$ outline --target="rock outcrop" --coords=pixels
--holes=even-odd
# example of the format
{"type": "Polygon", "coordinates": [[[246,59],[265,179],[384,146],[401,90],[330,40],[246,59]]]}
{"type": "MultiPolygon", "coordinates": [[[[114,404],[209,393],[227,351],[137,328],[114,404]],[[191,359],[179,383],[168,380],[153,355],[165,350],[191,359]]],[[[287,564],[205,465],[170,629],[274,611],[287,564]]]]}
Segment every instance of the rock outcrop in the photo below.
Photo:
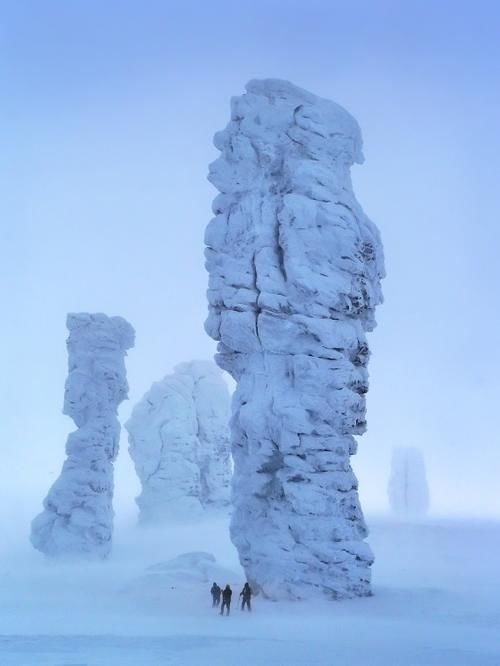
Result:
{"type": "Polygon", "coordinates": [[[215,216],[206,230],[209,314],[205,329],[219,344],[216,362],[238,382],[233,402],[232,443],[234,467],[231,535],[251,586],[271,598],[304,598],[318,593],[337,598],[369,594],[372,554],[365,540],[367,531],[358,499],[357,482],[348,459],[357,450],[354,436],[365,432],[365,395],[368,389],[366,332],[375,328],[374,310],[382,300],[380,281],[384,274],[382,247],[378,231],[364,213],[353,193],[350,174],[352,163],[362,163],[362,143],[359,125],[343,108],[282,80],[258,80],[249,82],[246,94],[232,99],[230,123],[213,140],[222,155],[211,165],[209,179],[220,192],[212,204],[215,216]]]}
{"type": "Polygon", "coordinates": [[[142,486],[142,492],[136,500],[140,510],[139,521],[146,524],[200,517],[207,507],[222,508],[229,503],[231,468],[229,433],[230,399],[228,388],[217,366],[212,361],[193,361],[176,366],[172,374],[155,383],[134,408],[131,417],[125,425],[129,435],[129,450],[142,486]]]}
{"type": "Polygon", "coordinates": [[[118,453],[120,429],[117,413],[118,405],[127,398],[128,388],[124,359],[127,351],[134,343],[134,331],[130,324],[120,317],[109,317],[103,314],[68,314],[67,325],[70,334],[67,341],[69,374],[66,382],[63,413],[71,417],[79,429],[69,435],[66,446],[66,458],[60,475],[51,488],[44,502],[44,510],[32,521],[31,540],[34,547],[51,557],[70,557],[105,558],[110,551],[113,527],[113,463],[118,453]]]}

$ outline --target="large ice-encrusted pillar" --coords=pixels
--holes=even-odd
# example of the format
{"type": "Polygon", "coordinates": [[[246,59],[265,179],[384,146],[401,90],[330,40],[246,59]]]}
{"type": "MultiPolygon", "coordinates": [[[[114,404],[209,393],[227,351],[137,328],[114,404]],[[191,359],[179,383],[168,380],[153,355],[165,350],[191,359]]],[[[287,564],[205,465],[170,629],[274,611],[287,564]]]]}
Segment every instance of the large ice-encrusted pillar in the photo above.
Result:
{"type": "Polygon", "coordinates": [[[218,367],[212,361],[193,361],[176,366],[173,373],[156,382],[135,406],[125,426],[129,434],[129,450],[143,489],[137,500],[140,523],[151,524],[167,521],[198,518],[207,507],[221,508],[228,505],[231,468],[229,433],[230,400],[228,388],[218,367]]]}
{"type": "Polygon", "coordinates": [[[271,598],[303,598],[320,592],[333,598],[370,594],[371,552],[364,539],[367,534],[349,458],[357,450],[354,436],[365,431],[365,394],[368,388],[367,364],[369,355],[365,332],[375,328],[374,307],[382,301],[380,281],[384,274],[382,246],[377,229],[364,213],[354,195],[350,175],[351,164],[362,161],[362,141],[358,124],[343,108],[282,80],[253,80],[246,86],[247,94],[232,99],[230,123],[214,137],[221,156],[211,165],[209,179],[220,192],[213,204],[215,216],[206,231],[209,313],[205,329],[218,343],[217,363],[232,374],[238,385],[233,399],[232,442],[234,465],[231,535],[250,583],[271,598]]]}
{"type": "Polygon", "coordinates": [[[113,462],[118,454],[120,426],[117,416],[117,407],[128,395],[125,364],[126,351],[134,345],[134,331],[131,325],[121,317],[109,317],[103,314],[68,314],[67,325],[70,334],[67,341],[69,374],[66,382],[63,413],[71,417],[79,429],[69,435],[66,445],[67,456],[60,475],[51,488],[44,502],[44,510],[32,521],[31,540],[34,547],[51,557],[75,557],[104,558],[110,552],[113,526],[113,462]]]}

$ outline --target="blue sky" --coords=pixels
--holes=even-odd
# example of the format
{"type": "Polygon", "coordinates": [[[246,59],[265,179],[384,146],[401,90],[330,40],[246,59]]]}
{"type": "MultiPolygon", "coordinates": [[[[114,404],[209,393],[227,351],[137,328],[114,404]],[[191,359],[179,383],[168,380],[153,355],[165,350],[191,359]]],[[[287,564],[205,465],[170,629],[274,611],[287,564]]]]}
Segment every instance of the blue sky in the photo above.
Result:
{"type": "MultiPolygon", "coordinates": [[[[207,164],[216,157],[211,135],[228,122],[230,95],[241,94],[248,78],[282,77],[345,106],[359,120],[365,140],[365,164],[352,172],[357,197],[382,232],[387,259],[386,302],[378,312],[379,327],[371,338],[372,351],[368,433],[362,439],[355,464],[366,508],[383,509],[391,448],[400,445],[419,445],[426,456],[436,512],[500,513],[497,481],[500,475],[500,447],[496,421],[500,359],[498,344],[499,152],[500,5],[494,2],[401,2],[271,1],[236,2],[22,1],[0,3],[0,253],[0,294],[5,314],[0,349],[3,446],[7,456],[3,482],[14,507],[22,495],[26,513],[34,513],[61,464],[65,439],[74,424],[60,414],[66,370],[65,319],[67,311],[98,311],[125,316],[137,330],[137,342],[128,359],[131,401],[120,410],[125,418],[133,402],[177,362],[213,354],[213,345],[204,332],[206,275],[203,266],[203,234],[215,192],[206,180],[207,164]]],[[[136,485],[123,444],[117,479],[118,499],[129,508],[136,485]]]]}

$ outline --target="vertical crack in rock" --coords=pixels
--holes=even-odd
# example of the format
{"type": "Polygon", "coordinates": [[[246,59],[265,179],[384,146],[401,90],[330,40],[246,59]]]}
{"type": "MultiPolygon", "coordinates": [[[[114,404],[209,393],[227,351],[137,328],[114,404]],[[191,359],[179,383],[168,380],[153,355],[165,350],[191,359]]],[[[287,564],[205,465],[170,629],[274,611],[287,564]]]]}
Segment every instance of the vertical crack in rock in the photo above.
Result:
{"type": "Polygon", "coordinates": [[[349,458],[357,451],[354,436],[365,432],[365,396],[368,385],[366,332],[375,328],[374,308],[382,301],[380,282],[384,275],[383,253],[378,231],[362,210],[352,191],[350,167],[363,161],[361,133],[355,120],[341,107],[281,80],[257,80],[249,82],[246,94],[232,99],[230,123],[213,140],[221,155],[210,167],[209,179],[220,192],[213,204],[215,216],[206,229],[206,264],[209,275],[207,334],[219,342],[216,360],[237,382],[231,425],[234,464],[231,536],[249,581],[269,598],[302,598],[321,593],[333,598],[369,595],[372,554],[364,540],[367,534],[349,458]]]}
{"type": "Polygon", "coordinates": [[[193,361],[176,366],[172,374],[155,383],[134,408],[131,416],[125,426],[129,434],[129,450],[143,489],[137,500],[140,523],[151,524],[175,520],[192,519],[200,516],[205,508],[222,508],[229,504],[231,468],[229,429],[230,398],[228,388],[217,367],[212,361],[193,361]]]}
{"type": "Polygon", "coordinates": [[[44,502],[44,510],[32,521],[31,540],[34,547],[51,557],[71,557],[104,558],[110,552],[113,526],[113,463],[118,453],[120,429],[117,413],[118,407],[128,394],[125,365],[126,351],[134,345],[134,331],[130,324],[120,317],[108,317],[103,314],[81,314],[68,314],[67,325],[70,334],[67,341],[69,374],[66,382],[63,413],[72,418],[79,429],[69,435],[66,446],[67,456],[60,475],[51,488],[44,502]]]}

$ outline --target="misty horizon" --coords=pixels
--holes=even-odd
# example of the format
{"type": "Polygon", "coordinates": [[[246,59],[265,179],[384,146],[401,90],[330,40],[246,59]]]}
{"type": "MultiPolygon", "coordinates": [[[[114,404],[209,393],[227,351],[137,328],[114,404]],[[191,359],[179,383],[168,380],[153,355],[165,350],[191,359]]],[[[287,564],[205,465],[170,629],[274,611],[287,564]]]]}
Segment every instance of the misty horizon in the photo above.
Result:
{"type": "MultiPolygon", "coordinates": [[[[136,344],[126,359],[131,400],[120,408],[121,423],[149,387],[183,361],[212,358],[216,346],[205,333],[207,275],[204,268],[203,237],[216,191],[206,180],[208,165],[217,155],[211,137],[228,123],[230,96],[241,94],[249,78],[281,77],[344,106],[360,122],[366,163],[353,169],[354,192],[363,208],[380,229],[386,256],[385,302],[377,311],[378,328],[368,336],[371,350],[367,433],[358,439],[358,454],[351,460],[359,480],[361,502],[366,514],[388,510],[387,489],[393,447],[418,446],[426,460],[432,515],[500,517],[496,483],[500,470],[500,453],[495,432],[491,433],[500,356],[494,341],[498,277],[495,258],[499,238],[496,149],[498,145],[498,42],[494,41],[494,22],[470,9],[456,13],[446,30],[451,2],[432,9],[432,22],[417,3],[379,3],[377,11],[368,3],[348,8],[312,1],[305,17],[294,1],[283,16],[277,3],[269,3],[264,21],[263,4],[237,10],[226,1],[200,8],[194,3],[152,3],[140,12],[127,3],[120,13],[115,2],[99,9],[99,22],[82,6],[33,8],[29,23],[21,6],[9,6],[4,14],[1,104],[6,118],[3,134],[2,297],[7,315],[2,334],[4,462],[4,521],[35,516],[62,463],[66,438],[75,425],[61,413],[66,372],[66,313],[85,311],[125,316],[136,329],[136,344]],[[356,23],[360,10],[371,19],[356,23]],[[335,29],[350,24],[350,33],[335,29]]],[[[133,516],[138,486],[122,429],[121,451],[116,467],[116,516],[133,516]]]]}

